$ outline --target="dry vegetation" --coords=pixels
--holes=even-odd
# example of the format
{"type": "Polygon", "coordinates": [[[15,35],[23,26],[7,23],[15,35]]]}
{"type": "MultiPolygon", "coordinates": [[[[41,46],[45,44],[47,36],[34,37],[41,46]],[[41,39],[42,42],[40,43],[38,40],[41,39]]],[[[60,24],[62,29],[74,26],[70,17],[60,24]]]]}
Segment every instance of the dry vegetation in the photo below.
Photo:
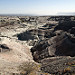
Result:
{"type": "Polygon", "coordinates": [[[19,66],[20,72],[21,70],[21,74],[30,75],[38,75],[36,74],[39,70],[40,72],[40,69],[41,65],[34,62],[25,62],[27,63],[23,63],[23,64],[19,66]]]}

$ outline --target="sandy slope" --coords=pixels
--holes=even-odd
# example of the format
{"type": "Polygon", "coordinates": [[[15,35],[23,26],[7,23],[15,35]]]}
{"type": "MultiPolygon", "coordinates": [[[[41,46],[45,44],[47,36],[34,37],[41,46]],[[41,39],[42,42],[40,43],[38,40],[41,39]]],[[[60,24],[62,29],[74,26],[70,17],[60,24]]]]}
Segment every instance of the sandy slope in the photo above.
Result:
{"type": "Polygon", "coordinates": [[[26,43],[24,41],[24,45],[22,41],[21,43],[18,39],[17,41],[17,37],[12,37],[15,35],[26,30],[26,28],[17,28],[20,26],[16,26],[11,29],[7,29],[2,27],[1,29],[0,27],[0,34],[1,32],[0,39],[1,39],[0,44],[6,44],[10,49],[10,51],[5,52],[1,52],[0,55],[0,72],[7,72],[14,73],[19,72],[18,68],[19,69],[18,67],[22,64],[21,63],[25,62],[29,62],[29,61],[33,62],[33,58],[29,48],[31,47],[28,47],[26,43]],[[15,32],[14,30],[15,28],[15,32]]]}

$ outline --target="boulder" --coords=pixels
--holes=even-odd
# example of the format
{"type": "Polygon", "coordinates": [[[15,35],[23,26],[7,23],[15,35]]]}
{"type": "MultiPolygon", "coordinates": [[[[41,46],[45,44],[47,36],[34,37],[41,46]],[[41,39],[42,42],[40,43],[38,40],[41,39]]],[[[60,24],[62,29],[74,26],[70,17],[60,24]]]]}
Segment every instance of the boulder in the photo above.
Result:
{"type": "Polygon", "coordinates": [[[42,41],[38,44],[34,46],[31,50],[35,60],[40,59],[38,60],[43,59],[48,57],[61,56],[75,56],[75,49],[74,51],[75,47],[75,43],[73,41],[74,38],[73,38],[65,33],[63,33],[57,36],[55,36],[47,40],[42,41]],[[36,58],[36,55],[38,55],[38,58],[36,58]]]}

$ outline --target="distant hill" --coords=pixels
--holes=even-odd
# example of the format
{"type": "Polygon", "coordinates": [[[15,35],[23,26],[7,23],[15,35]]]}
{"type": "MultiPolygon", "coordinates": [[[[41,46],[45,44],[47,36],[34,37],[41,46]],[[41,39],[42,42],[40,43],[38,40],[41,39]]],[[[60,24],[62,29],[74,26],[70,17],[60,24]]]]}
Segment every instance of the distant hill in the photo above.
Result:
{"type": "Polygon", "coordinates": [[[57,15],[70,15],[75,16],[75,12],[61,12],[57,13],[57,15]]]}
{"type": "Polygon", "coordinates": [[[39,15],[33,14],[0,14],[0,16],[37,16],[39,15]]]}

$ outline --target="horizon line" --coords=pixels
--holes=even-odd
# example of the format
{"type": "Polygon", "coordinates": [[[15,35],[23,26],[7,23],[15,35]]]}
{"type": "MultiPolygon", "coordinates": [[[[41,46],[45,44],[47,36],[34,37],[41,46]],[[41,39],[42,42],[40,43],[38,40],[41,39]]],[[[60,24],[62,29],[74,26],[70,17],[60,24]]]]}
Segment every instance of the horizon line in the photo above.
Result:
{"type": "Polygon", "coordinates": [[[21,13],[0,13],[0,16],[75,16],[75,12],[68,12],[70,13],[66,12],[60,12],[56,14],[49,14],[51,15],[47,14],[49,15],[45,14],[29,14],[25,13],[27,14],[21,13]]]}

